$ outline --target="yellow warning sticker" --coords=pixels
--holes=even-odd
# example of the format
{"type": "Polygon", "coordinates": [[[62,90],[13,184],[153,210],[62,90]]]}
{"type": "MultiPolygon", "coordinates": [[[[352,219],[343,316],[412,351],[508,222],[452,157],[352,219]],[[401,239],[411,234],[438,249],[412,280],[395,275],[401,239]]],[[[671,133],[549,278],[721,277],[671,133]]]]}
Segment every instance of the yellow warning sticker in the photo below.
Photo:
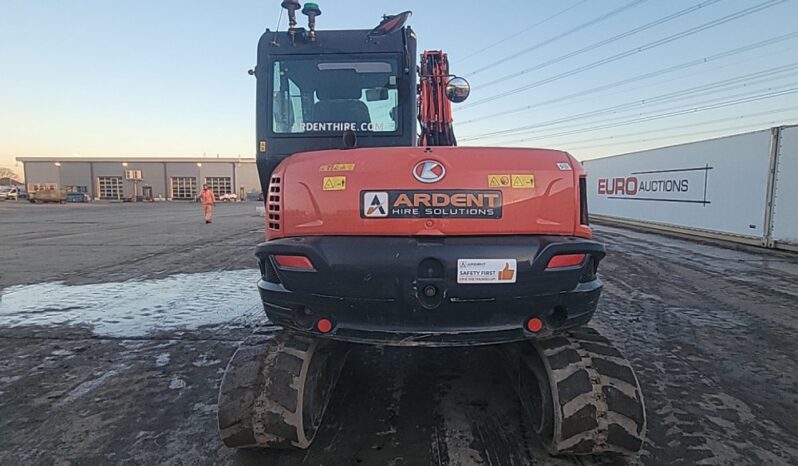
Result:
{"type": "Polygon", "coordinates": [[[511,174],[512,184],[512,188],[535,188],[534,175],[530,174],[511,174]]]}
{"type": "Polygon", "coordinates": [[[323,177],[323,191],[331,191],[346,190],[346,176],[337,176],[335,177],[323,177]]]}
{"type": "Polygon", "coordinates": [[[331,164],[320,166],[319,171],[322,172],[346,172],[355,170],[355,163],[334,163],[336,164],[331,164]]]}
{"type": "Polygon", "coordinates": [[[506,174],[497,174],[493,175],[488,175],[488,187],[511,187],[511,179],[510,175],[506,174]]]}

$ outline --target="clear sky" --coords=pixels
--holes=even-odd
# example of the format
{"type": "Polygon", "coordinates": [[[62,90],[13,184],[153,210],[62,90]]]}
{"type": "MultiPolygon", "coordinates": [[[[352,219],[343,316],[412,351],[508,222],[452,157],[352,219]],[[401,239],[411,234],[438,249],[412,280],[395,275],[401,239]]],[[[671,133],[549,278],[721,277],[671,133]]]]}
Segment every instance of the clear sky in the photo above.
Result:
{"type": "MultiPolygon", "coordinates": [[[[798,123],[798,0],[560,0],[456,1],[321,0],[318,29],[368,29],[377,24],[382,14],[411,9],[415,14],[409,22],[418,34],[420,49],[443,49],[449,53],[453,72],[467,76],[474,88],[470,99],[456,108],[456,132],[463,145],[512,145],[563,148],[583,159],[789,123],[798,123]],[[768,7],[757,12],[745,13],[758,5],[768,7]]],[[[0,0],[0,166],[15,168],[15,156],[230,156],[254,155],[254,80],[246,71],[254,65],[257,40],[265,28],[277,26],[280,0],[223,2],[203,0],[83,1],[75,2],[0,0]]]]}

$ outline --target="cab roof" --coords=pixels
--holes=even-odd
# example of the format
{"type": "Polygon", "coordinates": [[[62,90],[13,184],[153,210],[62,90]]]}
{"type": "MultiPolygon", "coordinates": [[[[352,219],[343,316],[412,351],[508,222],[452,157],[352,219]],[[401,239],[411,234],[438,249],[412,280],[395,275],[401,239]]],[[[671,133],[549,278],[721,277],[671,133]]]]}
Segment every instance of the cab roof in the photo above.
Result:
{"type": "Polygon", "coordinates": [[[260,38],[258,48],[259,54],[278,55],[343,53],[370,53],[403,52],[405,48],[405,38],[415,41],[415,35],[409,27],[405,27],[400,32],[366,40],[370,30],[322,30],[316,32],[317,38],[315,42],[311,42],[306,36],[307,32],[301,28],[297,28],[295,45],[291,43],[291,39],[287,31],[273,32],[267,29],[260,38]]]}

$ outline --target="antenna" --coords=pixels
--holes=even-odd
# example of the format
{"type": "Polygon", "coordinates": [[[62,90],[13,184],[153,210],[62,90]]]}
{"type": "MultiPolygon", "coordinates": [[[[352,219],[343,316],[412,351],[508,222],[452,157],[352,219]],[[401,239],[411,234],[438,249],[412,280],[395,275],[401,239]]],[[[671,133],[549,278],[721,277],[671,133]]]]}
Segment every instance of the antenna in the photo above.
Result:
{"type": "Polygon", "coordinates": [[[307,16],[308,16],[309,32],[309,37],[311,42],[315,42],[316,38],[315,24],[315,20],[316,16],[320,16],[322,13],[317,3],[306,2],[301,12],[307,16]]]}
{"type": "MultiPolygon", "coordinates": [[[[282,18],[283,14],[283,9],[281,9],[279,14],[278,21],[276,28],[275,33],[272,38],[271,45],[277,47],[281,44],[277,41],[277,33],[279,33],[282,18]]],[[[250,75],[254,75],[254,70],[250,70],[253,71],[250,75]]]]}
{"type": "Polygon", "coordinates": [[[300,6],[299,0],[283,0],[281,5],[284,9],[288,10],[289,22],[289,28],[288,32],[291,39],[292,44],[295,44],[296,28],[297,23],[296,18],[296,10],[300,9],[301,5],[300,6]]]}

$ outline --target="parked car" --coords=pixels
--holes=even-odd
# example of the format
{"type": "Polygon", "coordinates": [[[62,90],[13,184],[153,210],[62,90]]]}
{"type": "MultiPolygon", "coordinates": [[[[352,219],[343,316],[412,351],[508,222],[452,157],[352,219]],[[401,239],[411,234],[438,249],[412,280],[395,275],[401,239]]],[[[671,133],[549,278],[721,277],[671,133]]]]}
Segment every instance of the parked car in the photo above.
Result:
{"type": "Polygon", "coordinates": [[[227,193],[229,194],[224,194],[220,196],[219,197],[219,201],[226,202],[236,202],[238,201],[238,197],[236,194],[232,193],[227,193]]]}
{"type": "Polygon", "coordinates": [[[0,200],[12,200],[25,199],[26,195],[25,191],[21,188],[17,186],[0,186],[0,200]]]}
{"type": "Polygon", "coordinates": [[[41,190],[36,192],[29,195],[29,201],[32,203],[65,203],[67,199],[67,195],[66,191],[62,190],[41,190]]]}
{"type": "Polygon", "coordinates": [[[73,203],[84,203],[91,202],[91,197],[85,193],[71,192],[66,195],[66,202],[73,203]]]}

